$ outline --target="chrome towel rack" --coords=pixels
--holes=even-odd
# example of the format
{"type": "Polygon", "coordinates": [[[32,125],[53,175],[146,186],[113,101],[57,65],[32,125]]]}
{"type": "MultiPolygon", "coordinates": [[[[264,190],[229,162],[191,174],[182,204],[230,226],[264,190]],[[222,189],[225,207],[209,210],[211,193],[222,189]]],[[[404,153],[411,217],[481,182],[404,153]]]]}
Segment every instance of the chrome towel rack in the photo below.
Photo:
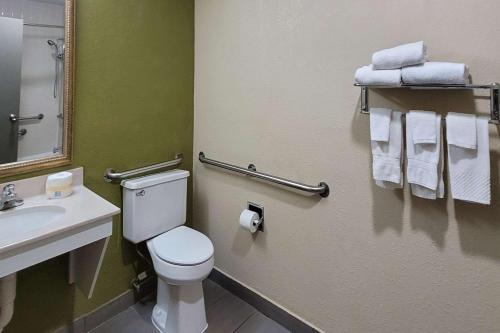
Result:
{"type": "Polygon", "coordinates": [[[107,182],[114,182],[119,181],[135,176],[159,170],[165,168],[180,165],[183,161],[183,153],[179,153],[175,155],[175,159],[170,161],[160,163],[142,167],[135,169],[130,170],[121,172],[117,172],[111,168],[107,169],[104,176],[104,180],[107,182]]]}
{"type": "Polygon", "coordinates": [[[369,89],[396,89],[401,88],[427,90],[474,90],[476,89],[489,90],[490,94],[490,123],[500,125],[500,110],[499,95],[500,83],[484,84],[449,85],[435,84],[416,85],[414,84],[404,84],[397,86],[373,85],[364,85],[355,83],[354,86],[361,87],[360,104],[360,112],[363,114],[369,114],[369,89]]]}
{"type": "Polygon", "coordinates": [[[238,173],[261,179],[269,182],[281,185],[299,190],[305,192],[310,193],[317,194],[324,198],[328,197],[330,192],[328,184],[324,182],[320,182],[318,186],[313,186],[293,181],[283,178],[271,175],[265,173],[257,172],[255,165],[251,164],[246,168],[241,167],[226,163],[207,158],[203,152],[199,152],[199,161],[202,163],[211,165],[228,170],[238,173]]]}

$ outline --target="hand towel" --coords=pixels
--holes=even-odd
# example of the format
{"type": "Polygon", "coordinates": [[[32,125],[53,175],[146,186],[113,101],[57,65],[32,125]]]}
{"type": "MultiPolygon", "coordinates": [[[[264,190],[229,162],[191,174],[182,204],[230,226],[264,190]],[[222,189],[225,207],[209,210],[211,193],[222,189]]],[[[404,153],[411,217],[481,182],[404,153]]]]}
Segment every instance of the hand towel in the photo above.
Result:
{"type": "MultiPolygon", "coordinates": [[[[484,204],[490,204],[490,167],[489,144],[489,139],[488,118],[484,117],[476,117],[476,149],[470,149],[454,145],[448,143],[448,162],[451,191],[451,196],[455,199],[484,204]]],[[[447,122],[447,133],[460,131],[461,127],[454,127],[454,122],[447,122]]]]}
{"type": "Polygon", "coordinates": [[[448,144],[464,148],[473,149],[477,149],[477,143],[476,116],[474,115],[449,112],[446,118],[446,121],[448,126],[454,130],[450,131],[447,131],[447,140],[448,144]]]}
{"type": "Polygon", "coordinates": [[[395,69],[407,66],[421,64],[425,62],[427,57],[427,50],[423,40],[418,42],[405,44],[375,52],[372,56],[373,69],[377,70],[384,69],[395,69]]]}
{"type": "Polygon", "coordinates": [[[392,110],[384,108],[370,108],[370,135],[372,141],[377,141],[388,142],[390,135],[390,124],[391,120],[392,110]]]}
{"type": "Polygon", "coordinates": [[[435,112],[425,111],[412,111],[413,131],[413,144],[436,144],[437,136],[438,131],[439,133],[439,128],[436,128],[435,121],[436,123],[436,116],[435,112]]]}
{"type": "MultiPolygon", "coordinates": [[[[438,186],[436,190],[432,190],[423,186],[416,184],[411,184],[411,190],[412,194],[418,197],[426,199],[430,199],[434,200],[438,198],[444,198],[445,190],[444,182],[443,180],[444,162],[443,135],[442,137],[443,132],[443,128],[444,127],[440,126],[439,139],[439,145],[440,153],[438,167],[438,186]]],[[[441,117],[438,121],[441,122],[441,117]]]]}
{"type": "Polygon", "coordinates": [[[406,119],[407,161],[408,159],[407,171],[407,176],[408,182],[411,186],[413,195],[429,199],[434,199],[437,197],[443,197],[444,193],[444,183],[442,179],[442,169],[440,161],[442,160],[441,137],[441,116],[433,113],[434,121],[433,126],[439,135],[436,135],[436,143],[431,143],[415,144],[413,137],[416,130],[417,120],[421,111],[417,112],[412,111],[407,114],[406,119]]]}
{"type": "Polygon", "coordinates": [[[421,65],[405,67],[402,70],[402,80],[404,84],[452,84],[461,85],[469,83],[469,74],[468,67],[464,64],[460,63],[438,62],[427,62],[421,65]]]}
{"type": "Polygon", "coordinates": [[[357,69],[355,75],[355,82],[360,84],[367,85],[376,85],[399,86],[401,83],[401,69],[391,70],[373,70],[372,65],[367,65],[357,69]]]}
{"type": "Polygon", "coordinates": [[[403,184],[402,167],[402,131],[401,112],[396,111],[392,111],[389,133],[389,141],[371,141],[371,145],[373,158],[372,168],[373,172],[373,177],[377,185],[383,188],[391,189],[402,188],[403,184]]]}

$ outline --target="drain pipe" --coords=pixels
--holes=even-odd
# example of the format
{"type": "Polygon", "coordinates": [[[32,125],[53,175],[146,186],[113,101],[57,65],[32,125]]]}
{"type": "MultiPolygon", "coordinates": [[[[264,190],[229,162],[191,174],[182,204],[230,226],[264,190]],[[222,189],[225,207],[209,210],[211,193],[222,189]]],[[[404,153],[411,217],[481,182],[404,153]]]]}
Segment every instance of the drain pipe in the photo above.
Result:
{"type": "Polygon", "coordinates": [[[3,331],[12,318],[14,310],[14,302],[16,295],[16,273],[0,278],[0,333],[3,331]]]}

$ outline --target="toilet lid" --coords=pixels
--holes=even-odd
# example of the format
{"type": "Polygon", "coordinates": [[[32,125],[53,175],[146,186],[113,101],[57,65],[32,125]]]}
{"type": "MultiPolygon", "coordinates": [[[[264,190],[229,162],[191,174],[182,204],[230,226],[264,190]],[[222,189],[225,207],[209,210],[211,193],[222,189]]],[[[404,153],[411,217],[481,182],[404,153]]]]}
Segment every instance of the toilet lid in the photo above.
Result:
{"type": "Polygon", "coordinates": [[[209,238],[203,234],[193,229],[184,226],[180,226],[162,234],[154,238],[152,241],[155,252],[161,259],[170,263],[180,265],[195,265],[205,262],[213,256],[214,250],[213,245],[209,238]]]}

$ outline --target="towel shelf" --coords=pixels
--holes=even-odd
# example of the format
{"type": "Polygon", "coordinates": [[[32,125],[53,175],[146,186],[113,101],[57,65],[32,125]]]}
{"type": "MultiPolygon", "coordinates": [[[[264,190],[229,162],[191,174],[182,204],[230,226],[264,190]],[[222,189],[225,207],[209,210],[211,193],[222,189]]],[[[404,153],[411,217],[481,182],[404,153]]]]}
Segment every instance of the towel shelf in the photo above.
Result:
{"type": "Polygon", "coordinates": [[[499,95],[500,83],[484,84],[451,85],[429,84],[424,85],[404,84],[397,86],[375,85],[364,85],[355,83],[354,86],[361,88],[360,105],[360,112],[363,114],[369,114],[369,89],[397,89],[404,88],[408,89],[431,90],[474,90],[476,89],[489,90],[490,94],[490,123],[500,125],[500,110],[499,95]]]}
{"type": "Polygon", "coordinates": [[[328,197],[330,192],[328,184],[324,182],[319,183],[318,186],[313,186],[293,181],[283,178],[271,175],[265,173],[257,172],[255,165],[251,164],[246,168],[241,167],[226,163],[206,158],[204,153],[200,151],[199,155],[199,159],[201,163],[212,165],[221,168],[235,172],[264,180],[269,182],[296,189],[305,192],[319,195],[324,198],[328,197]]]}

